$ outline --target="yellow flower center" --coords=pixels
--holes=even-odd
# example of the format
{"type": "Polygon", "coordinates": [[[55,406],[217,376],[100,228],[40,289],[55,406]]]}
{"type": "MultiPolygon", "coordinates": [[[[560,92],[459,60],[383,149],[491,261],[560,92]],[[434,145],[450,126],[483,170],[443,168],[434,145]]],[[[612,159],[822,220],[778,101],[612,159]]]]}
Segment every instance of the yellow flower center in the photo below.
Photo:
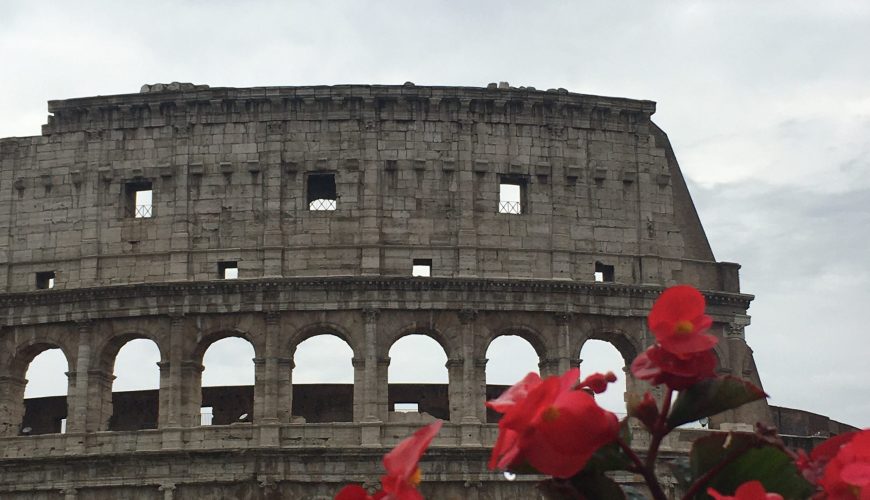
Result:
{"type": "Polygon", "coordinates": [[[422,479],[422,474],[421,470],[418,466],[410,477],[409,476],[408,482],[415,487],[419,485],[422,479]]]}
{"type": "Polygon", "coordinates": [[[549,406],[542,414],[542,419],[546,422],[551,422],[555,420],[559,417],[559,410],[553,406],[549,406]]]}
{"type": "Polygon", "coordinates": [[[690,321],[686,320],[680,320],[674,325],[674,329],[675,333],[680,334],[686,334],[690,333],[694,330],[694,326],[690,321]]]}

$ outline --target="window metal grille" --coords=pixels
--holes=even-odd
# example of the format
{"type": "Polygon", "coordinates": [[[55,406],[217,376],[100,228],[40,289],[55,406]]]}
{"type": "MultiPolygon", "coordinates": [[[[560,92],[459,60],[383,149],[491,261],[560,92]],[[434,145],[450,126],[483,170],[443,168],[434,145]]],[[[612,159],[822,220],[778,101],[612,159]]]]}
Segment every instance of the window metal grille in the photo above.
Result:
{"type": "Polygon", "coordinates": [[[153,209],[152,205],[138,205],[135,207],[134,218],[151,218],[153,215],[153,209]]]}
{"type": "Polygon", "coordinates": [[[499,204],[499,213],[508,214],[521,214],[521,202],[505,201],[501,201],[499,204]]]}
{"type": "Polygon", "coordinates": [[[309,203],[309,211],[332,211],[336,210],[336,200],[332,199],[315,199],[309,203]]]}

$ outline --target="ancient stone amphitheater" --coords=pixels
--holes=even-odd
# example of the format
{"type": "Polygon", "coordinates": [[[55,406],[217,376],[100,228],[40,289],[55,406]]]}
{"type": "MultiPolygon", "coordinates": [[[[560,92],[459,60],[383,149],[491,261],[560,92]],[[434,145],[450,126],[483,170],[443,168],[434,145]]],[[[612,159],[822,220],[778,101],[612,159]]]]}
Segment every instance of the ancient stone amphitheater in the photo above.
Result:
{"type": "MultiPolygon", "coordinates": [[[[377,484],[382,453],[433,416],[448,421],[424,461],[424,493],[436,499],[533,498],[532,481],[510,481],[484,467],[496,430],[482,403],[501,389],[485,384],[486,349],[496,336],[519,335],[535,347],[543,374],[556,373],[578,365],[580,349],[589,338],[610,342],[628,363],[653,340],[645,329],[645,313],[665,285],[688,282],[704,290],[715,325],[720,370],[760,382],[743,333],[751,296],[740,292],[737,264],[715,261],[666,134],[651,121],[654,102],[493,85],[486,88],[401,86],[220,88],[183,84],[144,86],[141,93],[51,101],[42,136],[0,139],[0,462],[0,497],[17,499],[329,498],[347,481],[377,484]],[[300,342],[325,332],[343,339],[353,351],[353,385],[293,386],[294,351],[300,342]],[[435,338],[447,355],[448,385],[387,384],[390,346],[409,333],[435,338]],[[201,388],[202,356],[211,344],[226,337],[243,337],[255,348],[254,387],[201,388]],[[114,358],[127,341],[149,338],[160,348],[160,390],[112,394],[114,358]],[[51,347],[61,349],[69,365],[67,396],[24,401],[25,375],[34,356],[51,347]],[[201,407],[213,407],[213,425],[201,425],[201,407]],[[397,402],[417,403],[418,413],[395,412],[397,402]]],[[[711,428],[735,427],[773,418],[770,407],[761,403],[713,418],[711,428]]],[[[686,447],[678,433],[667,445],[674,454],[686,447]]],[[[628,379],[628,392],[644,388],[628,379]]]]}

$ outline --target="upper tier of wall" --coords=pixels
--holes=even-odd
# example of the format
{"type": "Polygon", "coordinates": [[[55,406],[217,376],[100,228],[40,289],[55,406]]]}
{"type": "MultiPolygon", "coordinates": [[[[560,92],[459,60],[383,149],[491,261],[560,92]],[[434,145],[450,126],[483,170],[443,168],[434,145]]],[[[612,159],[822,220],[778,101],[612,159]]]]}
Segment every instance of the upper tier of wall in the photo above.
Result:
{"type": "Polygon", "coordinates": [[[432,276],[592,280],[596,262],[614,266],[614,281],[632,284],[690,283],[707,290],[739,291],[737,265],[715,262],[666,135],[649,120],[655,103],[553,91],[405,86],[274,87],[242,89],[218,88],[50,101],[51,117],[39,137],[0,139],[0,291],[34,290],[36,272],[54,271],[56,288],[218,278],[217,262],[238,261],[240,277],[338,275],[410,275],[413,259],[432,259],[432,276]],[[334,174],[337,210],[308,211],[307,187],[311,173],[334,174]],[[128,186],[150,182],[153,190],[153,218],[130,217],[128,186]],[[523,185],[522,215],[499,213],[499,183],[505,179],[523,185]]]}

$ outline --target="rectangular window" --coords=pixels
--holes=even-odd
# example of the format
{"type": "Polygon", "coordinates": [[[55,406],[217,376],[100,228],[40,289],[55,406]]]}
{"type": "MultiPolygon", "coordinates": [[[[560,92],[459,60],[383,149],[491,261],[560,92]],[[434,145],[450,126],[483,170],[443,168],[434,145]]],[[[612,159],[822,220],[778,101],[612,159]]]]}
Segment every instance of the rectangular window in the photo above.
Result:
{"type": "Polygon", "coordinates": [[[403,403],[395,402],[394,405],[394,411],[404,413],[419,413],[419,404],[415,402],[413,403],[403,403]]]}
{"type": "Polygon", "coordinates": [[[595,262],[594,279],[595,282],[613,282],[615,278],[614,275],[614,266],[604,264],[597,261],[595,262]]]}
{"type": "Polygon", "coordinates": [[[201,407],[200,415],[201,419],[200,425],[205,426],[212,425],[213,415],[213,407],[201,407]]]}
{"type": "Polygon", "coordinates": [[[66,434],[67,420],[66,418],[62,418],[61,420],[60,418],[60,431],[58,431],[62,434],[66,434]]]}
{"type": "Polygon", "coordinates": [[[522,214],[526,196],[526,179],[522,177],[512,176],[502,176],[500,180],[499,189],[499,194],[498,213],[507,214],[522,214]]]}
{"type": "Polygon", "coordinates": [[[140,218],[150,218],[154,216],[153,205],[153,193],[151,181],[146,181],[133,181],[125,183],[125,214],[127,217],[140,218]]]}
{"type": "Polygon", "coordinates": [[[427,277],[431,276],[432,259],[413,259],[412,268],[412,276],[419,277],[427,277]]]}
{"type": "Polygon", "coordinates": [[[46,271],[42,272],[36,272],[36,289],[50,289],[54,288],[55,282],[55,271],[46,271]]]}
{"type": "Polygon", "coordinates": [[[310,211],[332,211],[336,210],[337,202],[337,193],[334,173],[313,173],[308,175],[307,180],[307,198],[308,206],[310,211]]]}
{"type": "Polygon", "coordinates": [[[219,279],[238,279],[238,265],[237,261],[222,261],[218,263],[218,273],[219,279]]]}

